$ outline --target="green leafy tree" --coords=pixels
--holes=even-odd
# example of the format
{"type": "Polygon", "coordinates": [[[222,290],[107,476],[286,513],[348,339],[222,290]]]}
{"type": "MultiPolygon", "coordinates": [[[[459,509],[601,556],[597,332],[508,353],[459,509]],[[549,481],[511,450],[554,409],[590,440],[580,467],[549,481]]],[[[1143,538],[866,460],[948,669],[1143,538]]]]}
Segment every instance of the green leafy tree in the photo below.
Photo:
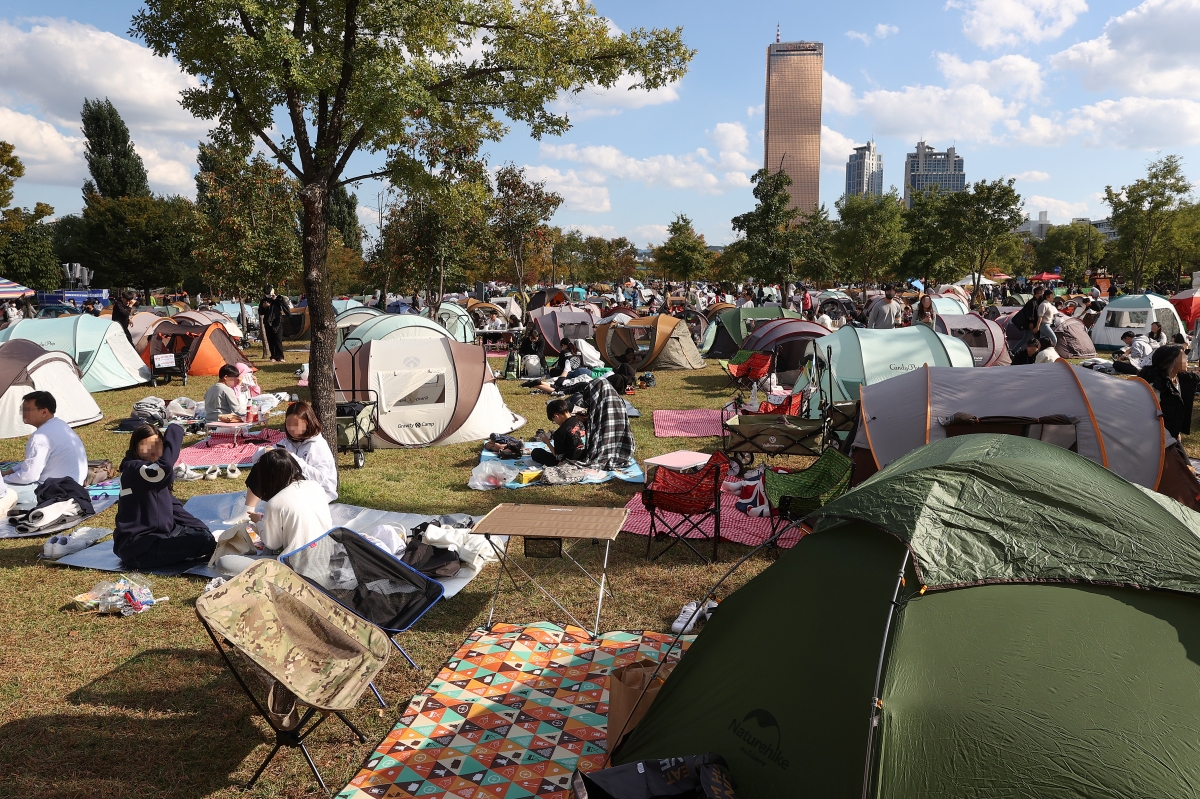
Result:
{"type": "Polygon", "coordinates": [[[1156,246],[1170,223],[1173,213],[1191,192],[1191,186],[1183,172],[1181,159],[1175,155],[1169,155],[1148,164],[1146,176],[1116,190],[1109,186],[1105,187],[1105,200],[1111,210],[1111,220],[1119,235],[1116,254],[1128,277],[1133,280],[1133,292],[1141,290],[1143,280],[1152,278],[1156,270],[1154,256],[1156,246]]]}
{"type": "Polygon", "coordinates": [[[583,260],[584,244],[584,239],[577,229],[564,232],[559,228],[552,228],[551,260],[554,271],[552,275],[552,283],[560,276],[564,276],[571,285],[575,285],[578,272],[583,260]]]}
{"type": "Polygon", "coordinates": [[[554,111],[553,101],[592,86],[609,88],[631,75],[634,89],[655,89],[682,77],[693,52],[683,45],[681,29],[616,31],[590,4],[539,0],[456,0],[416,4],[392,0],[281,0],[271,3],[246,3],[235,0],[147,0],[131,27],[158,55],[176,59],[183,71],[200,79],[199,85],[184,92],[183,105],[198,117],[217,120],[218,125],[240,139],[258,138],[301,183],[304,279],[312,322],[310,388],[317,413],[331,442],[335,433],[333,363],[336,334],[326,260],[333,188],[384,173],[405,187],[475,151],[482,140],[502,137],[507,120],[526,123],[535,137],[566,131],[570,121],[554,111]],[[361,150],[387,153],[387,168],[378,174],[345,176],[350,158],[361,150]]]}
{"type": "Polygon", "coordinates": [[[349,191],[345,185],[337,185],[331,193],[330,207],[330,226],[339,232],[341,240],[341,246],[352,251],[361,256],[363,252],[362,242],[363,236],[357,214],[358,204],[357,196],[349,191]]]}
{"type": "Polygon", "coordinates": [[[746,274],[749,257],[746,250],[746,244],[744,239],[738,239],[725,247],[723,251],[711,262],[708,276],[710,280],[725,283],[736,283],[746,274]]]}
{"type": "Polygon", "coordinates": [[[950,230],[955,249],[955,260],[969,271],[974,281],[973,304],[979,304],[981,295],[981,277],[992,262],[999,248],[1007,242],[1013,230],[1024,221],[1021,196],[1013,188],[1016,179],[998,179],[991,181],[979,181],[965,191],[947,195],[946,206],[950,230]]]}
{"type": "Polygon", "coordinates": [[[1104,257],[1107,238],[1090,224],[1053,225],[1047,232],[1045,239],[1036,246],[1037,264],[1042,271],[1053,272],[1058,269],[1064,281],[1081,285],[1087,282],[1087,271],[1099,263],[1104,257]]]}
{"type": "Polygon", "coordinates": [[[1183,202],[1173,213],[1166,231],[1160,238],[1156,250],[1154,260],[1167,270],[1170,281],[1166,286],[1174,283],[1174,290],[1178,291],[1185,273],[1194,272],[1200,264],[1200,203],[1183,202]]]}
{"type": "Polygon", "coordinates": [[[827,208],[822,204],[806,214],[801,215],[799,222],[795,229],[795,256],[793,272],[798,277],[817,283],[837,281],[839,275],[839,270],[834,255],[834,234],[836,227],[835,222],[830,219],[827,208]]]}
{"type": "Polygon", "coordinates": [[[685,285],[685,294],[690,290],[692,280],[705,274],[713,261],[713,255],[708,249],[703,235],[697,234],[690,219],[680,213],[668,226],[668,239],[659,247],[653,249],[654,261],[673,279],[683,281],[685,285]]]}
{"type": "Polygon", "coordinates": [[[23,164],[15,154],[14,144],[4,141],[0,141],[0,209],[6,208],[13,202],[13,188],[16,181],[24,176],[25,170],[23,164]]]}
{"type": "Polygon", "coordinates": [[[29,288],[42,291],[53,290],[59,286],[62,275],[55,255],[53,243],[53,227],[42,220],[53,214],[53,207],[39,201],[32,211],[22,208],[6,208],[0,216],[0,267],[5,277],[29,288]]]}
{"type": "MultiPolygon", "coordinates": [[[[836,203],[839,219],[832,237],[835,255],[842,266],[844,274],[855,274],[865,289],[883,277],[894,273],[909,243],[909,235],[904,228],[900,200],[894,188],[884,195],[867,195],[845,194],[836,203]]],[[[864,289],[862,293],[864,304],[867,296],[864,289]]]]}
{"type": "Polygon", "coordinates": [[[106,98],[102,100],[84,100],[82,112],[82,124],[85,137],[85,158],[92,178],[84,183],[83,190],[84,196],[97,195],[109,199],[127,197],[148,197],[150,193],[146,171],[142,160],[135,150],[128,128],[112,103],[106,98]]]}
{"type": "Polygon", "coordinates": [[[504,248],[511,262],[518,291],[523,302],[526,283],[526,257],[529,246],[542,247],[546,241],[549,230],[544,226],[564,200],[561,196],[545,189],[545,181],[527,181],[524,169],[509,163],[498,170],[495,177],[495,191],[491,206],[491,228],[496,239],[504,248]]]}
{"type": "Polygon", "coordinates": [[[155,287],[180,285],[196,268],[192,254],[196,216],[194,205],[187,198],[143,196],[108,198],[94,194],[88,198],[83,214],[87,230],[87,238],[96,272],[94,283],[116,287],[130,286],[148,293],[155,287]]]}
{"type": "Polygon", "coordinates": [[[790,196],[787,190],[792,183],[790,177],[782,170],[772,173],[763,168],[752,175],[753,195],[757,202],[753,210],[732,219],[733,228],[744,235],[748,274],[761,280],[785,283],[799,254],[795,223],[800,214],[797,209],[789,207],[790,196]]]}
{"type": "Polygon", "coordinates": [[[271,163],[261,153],[249,158],[249,148],[225,143],[201,143],[198,158],[196,214],[192,252],[204,282],[218,293],[232,292],[243,304],[248,296],[268,286],[280,286],[300,273],[300,254],[298,185],[283,169],[271,163]]]}
{"type": "Polygon", "coordinates": [[[960,269],[954,258],[956,248],[948,207],[950,194],[938,191],[936,186],[929,191],[913,193],[912,206],[903,211],[904,230],[909,236],[909,245],[901,260],[900,270],[904,277],[919,277],[927,285],[953,282],[961,277],[960,269]]]}

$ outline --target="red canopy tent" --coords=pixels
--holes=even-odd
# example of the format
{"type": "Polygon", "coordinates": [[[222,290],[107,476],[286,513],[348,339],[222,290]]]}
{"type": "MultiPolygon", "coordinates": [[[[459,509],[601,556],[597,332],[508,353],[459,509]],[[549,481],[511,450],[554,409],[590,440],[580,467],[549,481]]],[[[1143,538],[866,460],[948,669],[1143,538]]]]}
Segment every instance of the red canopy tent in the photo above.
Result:
{"type": "Polygon", "coordinates": [[[1196,319],[1200,317],[1200,289],[1189,289],[1180,292],[1168,299],[1188,329],[1192,328],[1196,319]]]}
{"type": "Polygon", "coordinates": [[[1036,282],[1062,281],[1062,278],[1060,274],[1044,272],[1029,278],[1029,279],[1036,282]]]}

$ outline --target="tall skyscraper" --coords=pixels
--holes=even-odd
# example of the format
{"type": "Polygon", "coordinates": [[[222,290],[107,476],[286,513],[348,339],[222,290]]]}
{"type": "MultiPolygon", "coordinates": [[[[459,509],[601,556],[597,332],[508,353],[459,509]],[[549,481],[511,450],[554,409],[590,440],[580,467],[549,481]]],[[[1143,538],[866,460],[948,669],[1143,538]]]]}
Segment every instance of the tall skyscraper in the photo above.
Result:
{"type": "Polygon", "coordinates": [[[960,192],[965,189],[966,183],[963,158],[957,155],[953,146],[944,151],[936,151],[922,140],[916,146],[915,151],[906,155],[904,199],[907,207],[912,207],[912,193],[926,191],[935,184],[943,192],[960,192]]]}
{"type": "Polygon", "coordinates": [[[845,195],[869,195],[878,196],[883,194],[883,158],[876,150],[875,144],[872,140],[866,145],[854,148],[854,153],[849,157],[846,168],[845,195]]]}
{"type": "Polygon", "coordinates": [[[814,209],[819,201],[820,150],[822,105],[823,44],[815,42],[780,42],[777,31],[777,41],[767,49],[764,165],[768,172],[784,171],[792,179],[790,206],[806,213],[814,209]]]}

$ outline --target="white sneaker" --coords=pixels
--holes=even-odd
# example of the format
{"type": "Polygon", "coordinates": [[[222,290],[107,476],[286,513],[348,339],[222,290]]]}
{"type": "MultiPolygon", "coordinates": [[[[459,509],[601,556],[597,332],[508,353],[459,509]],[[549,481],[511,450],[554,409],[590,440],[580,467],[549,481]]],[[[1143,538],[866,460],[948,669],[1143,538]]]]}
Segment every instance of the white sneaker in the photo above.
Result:
{"type": "Polygon", "coordinates": [[[701,617],[698,603],[694,601],[689,601],[683,605],[679,614],[671,626],[671,632],[677,634],[690,632],[701,617]]]}
{"type": "Polygon", "coordinates": [[[237,479],[242,475],[236,464],[231,464],[226,467],[224,477],[232,479],[237,479]]]}
{"type": "Polygon", "coordinates": [[[220,475],[221,471],[219,467],[215,465],[208,468],[203,477],[204,480],[216,480],[220,475]]]}
{"type": "Polygon", "coordinates": [[[713,613],[719,605],[719,600],[710,597],[704,604],[701,610],[701,615],[706,622],[712,617],[713,613]]]}
{"type": "Polygon", "coordinates": [[[175,480],[185,482],[203,479],[203,475],[192,470],[184,464],[177,464],[174,468],[174,476],[175,480]]]}

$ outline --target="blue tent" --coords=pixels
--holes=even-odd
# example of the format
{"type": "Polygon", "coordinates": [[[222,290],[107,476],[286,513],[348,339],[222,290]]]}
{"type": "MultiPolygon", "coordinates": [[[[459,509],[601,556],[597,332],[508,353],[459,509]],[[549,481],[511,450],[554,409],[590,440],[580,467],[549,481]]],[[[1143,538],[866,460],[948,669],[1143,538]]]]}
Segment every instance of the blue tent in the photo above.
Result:
{"type": "Polygon", "coordinates": [[[84,386],[91,392],[113,390],[150,382],[150,372],[119,325],[108,318],[81,314],[62,318],[32,319],[21,320],[0,330],[0,343],[15,339],[29,340],[47,350],[64,352],[70,355],[80,369],[84,386]]]}

